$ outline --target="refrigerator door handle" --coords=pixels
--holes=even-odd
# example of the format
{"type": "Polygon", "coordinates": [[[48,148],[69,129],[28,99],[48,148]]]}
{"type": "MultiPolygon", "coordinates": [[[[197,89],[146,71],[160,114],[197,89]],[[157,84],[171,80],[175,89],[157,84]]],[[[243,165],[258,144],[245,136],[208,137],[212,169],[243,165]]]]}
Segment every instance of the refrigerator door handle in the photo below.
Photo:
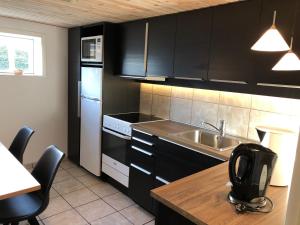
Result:
{"type": "Polygon", "coordinates": [[[80,100],[81,92],[81,81],[78,81],[77,94],[77,117],[80,118],[81,116],[81,98],[80,100]]]}
{"type": "Polygon", "coordinates": [[[80,97],[84,98],[88,100],[95,101],[101,101],[97,98],[91,98],[83,96],[80,97]]]}

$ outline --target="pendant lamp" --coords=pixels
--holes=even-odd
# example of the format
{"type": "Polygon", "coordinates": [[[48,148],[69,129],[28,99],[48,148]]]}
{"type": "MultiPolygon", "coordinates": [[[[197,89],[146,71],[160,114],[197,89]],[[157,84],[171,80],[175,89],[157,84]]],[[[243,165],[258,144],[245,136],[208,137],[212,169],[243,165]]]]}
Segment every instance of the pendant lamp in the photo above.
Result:
{"type": "Polygon", "coordinates": [[[293,38],[292,36],[291,41],[290,48],[288,52],[284,55],[272,69],[274,71],[299,71],[300,69],[300,61],[297,55],[292,51],[293,43],[293,38]]]}
{"type": "Polygon", "coordinates": [[[288,45],[276,27],[275,23],[276,21],[276,11],[274,11],[273,17],[273,21],[272,25],[259,39],[251,48],[251,50],[258,51],[274,52],[287,51],[289,50],[289,46],[288,45]]]}

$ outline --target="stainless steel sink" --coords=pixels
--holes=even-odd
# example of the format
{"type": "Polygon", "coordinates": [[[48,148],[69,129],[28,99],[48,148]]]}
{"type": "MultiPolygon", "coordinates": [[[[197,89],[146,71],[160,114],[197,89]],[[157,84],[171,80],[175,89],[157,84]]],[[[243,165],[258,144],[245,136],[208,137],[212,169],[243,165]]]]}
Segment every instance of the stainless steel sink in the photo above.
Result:
{"type": "Polygon", "coordinates": [[[180,133],[175,134],[177,137],[185,140],[194,142],[194,143],[212,148],[219,151],[223,151],[228,150],[233,148],[241,143],[239,140],[233,138],[221,136],[217,134],[212,133],[203,131],[204,130],[191,130],[193,131],[188,131],[180,133]]]}

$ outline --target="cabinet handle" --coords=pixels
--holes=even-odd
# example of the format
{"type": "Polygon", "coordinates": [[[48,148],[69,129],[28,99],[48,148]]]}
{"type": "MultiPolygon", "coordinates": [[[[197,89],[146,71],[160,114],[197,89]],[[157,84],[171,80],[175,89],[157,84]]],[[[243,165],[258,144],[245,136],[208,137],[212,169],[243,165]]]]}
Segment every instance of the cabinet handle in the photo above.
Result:
{"type": "Polygon", "coordinates": [[[203,78],[196,78],[186,77],[177,76],[173,77],[176,79],[189,80],[194,80],[203,81],[203,78]]]}
{"type": "Polygon", "coordinates": [[[264,83],[257,83],[258,86],[265,86],[274,87],[289,88],[300,89],[300,86],[296,85],[288,85],[280,84],[264,83]]]}
{"type": "Polygon", "coordinates": [[[153,154],[149,152],[135,146],[132,146],[132,150],[133,149],[139,152],[140,152],[149,156],[152,156],[153,154]]]}
{"type": "Polygon", "coordinates": [[[141,172],[148,175],[151,175],[151,172],[148,171],[132,163],[130,165],[141,172]]]}
{"type": "Polygon", "coordinates": [[[210,79],[209,81],[223,83],[239,84],[246,84],[248,83],[244,81],[240,81],[226,80],[214,79],[210,79]]]}
{"type": "Polygon", "coordinates": [[[80,118],[81,116],[81,81],[78,81],[77,92],[77,117],[80,118]]]}
{"type": "Polygon", "coordinates": [[[151,143],[147,141],[145,141],[139,138],[133,137],[131,138],[134,140],[140,142],[149,146],[153,146],[153,143],[151,143]]]}
{"type": "Polygon", "coordinates": [[[145,74],[147,70],[147,66],[148,50],[148,38],[149,24],[150,23],[146,22],[145,27],[145,39],[144,54],[144,68],[145,74]]]}
{"type": "Polygon", "coordinates": [[[133,130],[140,133],[145,134],[152,137],[153,135],[144,131],[143,131],[133,128],[133,130]]]}
{"type": "Polygon", "coordinates": [[[157,178],[155,179],[165,184],[169,184],[170,182],[158,176],[154,177],[157,178]]]}

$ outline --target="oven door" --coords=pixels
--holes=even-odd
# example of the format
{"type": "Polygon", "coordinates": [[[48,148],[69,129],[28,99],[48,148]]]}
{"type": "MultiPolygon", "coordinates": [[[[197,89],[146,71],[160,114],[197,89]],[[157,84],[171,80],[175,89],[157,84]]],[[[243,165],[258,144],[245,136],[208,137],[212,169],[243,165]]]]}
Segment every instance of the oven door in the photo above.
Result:
{"type": "Polygon", "coordinates": [[[106,128],[103,128],[102,137],[102,153],[123,164],[127,166],[129,166],[129,154],[131,143],[131,137],[126,135],[124,135],[106,128]]]}

